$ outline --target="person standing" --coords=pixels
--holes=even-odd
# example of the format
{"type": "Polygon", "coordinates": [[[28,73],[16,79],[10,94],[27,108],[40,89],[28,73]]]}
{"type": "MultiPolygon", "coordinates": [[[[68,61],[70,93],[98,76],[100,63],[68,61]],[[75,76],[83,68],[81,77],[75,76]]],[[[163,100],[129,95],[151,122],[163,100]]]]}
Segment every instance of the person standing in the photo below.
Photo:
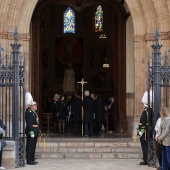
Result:
{"type": "Polygon", "coordinates": [[[81,96],[80,94],[76,94],[75,98],[72,103],[72,106],[71,106],[74,117],[74,133],[77,137],[78,134],[78,131],[80,124],[82,120],[82,101],[81,96]]]}
{"type": "Polygon", "coordinates": [[[111,97],[110,100],[110,105],[108,106],[109,112],[109,123],[108,127],[109,129],[109,133],[112,133],[114,130],[114,97],[111,97]]]}
{"type": "Polygon", "coordinates": [[[56,93],[53,98],[53,100],[51,104],[52,116],[53,117],[54,129],[55,133],[57,131],[57,127],[59,112],[59,107],[60,101],[59,103],[60,97],[60,95],[56,93]]]}
{"type": "Polygon", "coordinates": [[[26,125],[25,132],[27,137],[26,144],[26,154],[27,164],[32,165],[36,165],[38,162],[35,161],[35,152],[37,140],[37,138],[39,134],[39,120],[38,115],[36,111],[37,111],[37,104],[33,99],[30,93],[29,95],[27,91],[25,99],[26,100],[25,104],[27,105],[27,108],[25,112],[25,117],[26,125]]]}
{"type": "MultiPolygon", "coordinates": [[[[140,140],[143,156],[143,161],[138,164],[141,165],[147,165],[148,163],[148,145],[147,141],[148,135],[148,121],[151,125],[152,123],[152,119],[153,111],[151,107],[149,111],[148,104],[148,91],[146,91],[143,96],[142,98],[142,102],[144,106],[143,111],[142,111],[139,123],[138,132],[139,138],[140,136],[140,140]],[[148,112],[150,113],[148,117],[148,112]]],[[[152,104],[152,91],[150,91],[150,101],[152,104]]]]}
{"type": "Polygon", "coordinates": [[[98,94],[96,99],[95,102],[95,117],[97,129],[97,135],[101,135],[102,131],[102,124],[104,121],[104,103],[102,99],[101,98],[100,94],[98,94]]]}
{"type": "Polygon", "coordinates": [[[48,113],[51,113],[52,111],[52,98],[49,96],[47,100],[46,99],[45,107],[44,111],[48,113]]]}
{"type": "Polygon", "coordinates": [[[170,170],[170,114],[167,108],[165,107],[161,107],[160,110],[161,122],[159,131],[158,136],[157,138],[156,138],[159,143],[162,143],[162,170],[170,170]]]}
{"type": "Polygon", "coordinates": [[[67,108],[67,103],[65,99],[65,96],[64,95],[62,96],[61,97],[59,105],[59,118],[58,116],[59,124],[58,122],[59,127],[59,131],[60,135],[62,132],[64,135],[65,131],[65,124],[66,118],[69,114],[69,112],[67,108]]]}
{"type": "Polygon", "coordinates": [[[94,113],[93,115],[94,111],[94,100],[90,97],[90,93],[87,89],[85,92],[84,90],[84,94],[85,96],[83,101],[84,115],[83,120],[85,129],[84,136],[85,137],[91,136],[92,138],[93,134],[93,123],[94,113]]]}
{"type": "Polygon", "coordinates": [[[157,121],[155,126],[156,138],[155,136],[156,142],[156,153],[158,160],[159,164],[159,168],[158,166],[157,170],[161,170],[162,164],[162,152],[161,143],[158,142],[157,139],[158,136],[161,123],[161,116],[157,121]]]}

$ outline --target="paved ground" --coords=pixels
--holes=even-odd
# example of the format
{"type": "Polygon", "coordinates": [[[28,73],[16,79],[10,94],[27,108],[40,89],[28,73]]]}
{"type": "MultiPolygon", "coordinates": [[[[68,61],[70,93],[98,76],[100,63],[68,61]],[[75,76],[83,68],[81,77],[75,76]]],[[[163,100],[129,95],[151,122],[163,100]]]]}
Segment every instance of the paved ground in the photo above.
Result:
{"type": "MultiPolygon", "coordinates": [[[[88,159],[40,159],[36,161],[40,162],[36,165],[27,165],[24,167],[19,168],[18,170],[60,170],[156,170],[156,168],[146,166],[142,166],[138,165],[141,160],[136,160],[138,159],[132,160],[133,159],[110,160],[88,159]]],[[[17,169],[12,169],[15,170],[17,169]]]]}

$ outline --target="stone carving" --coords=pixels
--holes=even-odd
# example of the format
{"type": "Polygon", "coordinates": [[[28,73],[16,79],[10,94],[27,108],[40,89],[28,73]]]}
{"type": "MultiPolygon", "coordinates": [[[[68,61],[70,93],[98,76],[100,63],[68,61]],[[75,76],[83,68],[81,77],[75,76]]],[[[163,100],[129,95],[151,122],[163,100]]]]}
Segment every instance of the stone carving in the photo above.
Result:
{"type": "MultiPolygon", "coordinates": [[[[7,32],[3,33],[5,32],[0,32],[0,39],[4,39],[13,40],[14,39],[13,34],[13,32],[7,32]]],[[[19,40],[28,41],[30,40],[30,33],[20,33],[19,36],[19,40]]]]}
{"type": "MultiPolygon", "coordinates": [[[[139,34],[141,35],[138,34],[134,35],[134,42],[147,41],[154,41],[153,33],[147,33],[145,34],[139,34]]],[[[160,32],[160,38],[158,39],[163,40],[170,40],[170,31],[168,32],[160,32]]]]}

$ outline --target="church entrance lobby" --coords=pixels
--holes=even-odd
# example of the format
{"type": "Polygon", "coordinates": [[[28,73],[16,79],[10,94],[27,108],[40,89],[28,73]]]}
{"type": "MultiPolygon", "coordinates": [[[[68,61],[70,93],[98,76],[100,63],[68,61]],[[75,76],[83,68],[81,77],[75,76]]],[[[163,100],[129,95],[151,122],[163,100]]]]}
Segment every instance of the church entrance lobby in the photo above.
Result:
{"type": "MultiPolygon", "coordinates": [[[[114,97],[114,118],[112,117],[113,130],[117,133],[128,133],[127,127],[126,104],[126,52],[125,54],[126,46],[126,20],[129,15],[121,3],[117,1],[110,2],[105,0],[101,1],[86,1],[86,3],[76,0],[74,4],[69,1],[49,0],[51,1],[40,0],[37,4],[32,17],[31,31],[32,37],[32,62],[31,91],[35,99],[39,104],[39,115],[42,128],[42,131],[47,131],[52,130],[54,126],[52,120],[49,110],[47,110],[47,106],[48,100],[52,100],[56,93],[63,95],[64,93],[68,99],[78,93],[82,93],[81,84],[77,84],[83,79],[87,82],[84,86],[84,90],[88,90],[96,94],[100,93],[106,105],[109,104],[110,97],[114,97]],[[69,68],[70,64],[74,74],[70,80],[68,85],[64,85],[65,74],[69,68]],[[69,18],[64,18],[73,15],[71,21],[74,23],[69,32],[65,26],[69,18]],[[97,23],[98,22],[102,25],[100,30],[97,23]],[[70,89],[71,84],[75,84],[70,89]]],[[[67,125],[71,127],[71,118],[67,125]]]]}

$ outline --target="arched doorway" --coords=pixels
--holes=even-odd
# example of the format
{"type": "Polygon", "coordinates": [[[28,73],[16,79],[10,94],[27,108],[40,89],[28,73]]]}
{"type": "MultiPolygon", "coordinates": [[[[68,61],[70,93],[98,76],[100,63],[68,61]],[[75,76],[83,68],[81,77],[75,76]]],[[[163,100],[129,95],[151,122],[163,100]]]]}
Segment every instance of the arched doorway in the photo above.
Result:
{"type": "MultiPolygon", "coordinates": [[[[98,88],[97,92],[104,94],[106,98],[114,96],[115,100],[115,106],[114,110],[115,114],[115,131],[127,130],[126,105],[126,43],[126,21],[129,14],[127,14],[123,6],[119,1],[115,1],[111,2],[107,0],[98,0],[91,2],[86,1],[85,5],[78,1],[74,4],[71,4],[67,1],[62,2],[58,0],[48,0],[50,1],[40,0],[35,9],[32,19],[32,88],[32,92],[34,96],[35,100],[39,102],[40,118],[41,118],[43,98],[43,94],[45,87],[46,81],[56,81],[56,73],[53,74],[53,78],[50,78],[51,74],[45,78],[46,74],[43,74],[49,72],[44,69],[44,65],[48,64],[47,60],[53,64],[54,64],[55,60],[49,60],[49,53],[56,58],[56,52],[57,46],[65,40],[71,39],[79,43],[82,48],[82,55],[83,57],[80,63],[76,67],[75,65],[75,70],[81,70],[79,76],[77,76],[77,81],[82,76],[89,82],[85,88],[91,91],[95,91],[97,87],[98,88]],[[62,12],[66,7],[72,5],[73,9],[77,8],[81,10],[77,12],[77,18],[81,18],[80,24],[85,23],[82,27],[77,23],[77,30],[79,30],[79,34],[65,36],[62,31],[62,25],[63,21],[62,12]],[[100,34],[94,34],[93,26],[87,27],[87,25],[93,25],[93,19],[90,20],[89,13],[93,13],[97,5],[103,5],[107,12],[106,23],[104,26],[106,36],[106,40],[99,41],[100,34]],[[103,68],[98,68],[94,69],[94,66],[90,56],[93,50],[96,46],[101,49],[103,47],[106,51],[106,56],[103,57],[108,59],[110,66],[109,70],[103,71],[103,68]],[[54,19],[54,23],[50,21],[51,27],[55,28],[56,24],[56,20],[61,25],[57,28],[61,30],[56,33],[53,29],[52,33],[48,28],[48,32],[44,33],[44,25],[47,21],[44,15],[47,14],[54,19]],[[101,77],[103,80],[103,85],[96,84],[96,77],[101,77]],[[48,38],[53,37],[53,42],[49,47],[48,41],[45,36],[48,38]],[[84,26],[92,30],[88,32],[85,32],[85,28],[83,31],[83,26],[84,26]],[[51,36],[47,36],[48,34],[52,34],[51,36]],[[84,8],[80,8],[84,5],[84,8]]],[[[64,69],[67,67],[63,64],[59,69],[58,73],[62,73],[62,68],[64,69]]],[[[59,68],[57,65],[53,66],[53,71],[56,72],[55,68],[59,68]]],[[[61,78],[58,75],[57,78],[61,78]]]]}

